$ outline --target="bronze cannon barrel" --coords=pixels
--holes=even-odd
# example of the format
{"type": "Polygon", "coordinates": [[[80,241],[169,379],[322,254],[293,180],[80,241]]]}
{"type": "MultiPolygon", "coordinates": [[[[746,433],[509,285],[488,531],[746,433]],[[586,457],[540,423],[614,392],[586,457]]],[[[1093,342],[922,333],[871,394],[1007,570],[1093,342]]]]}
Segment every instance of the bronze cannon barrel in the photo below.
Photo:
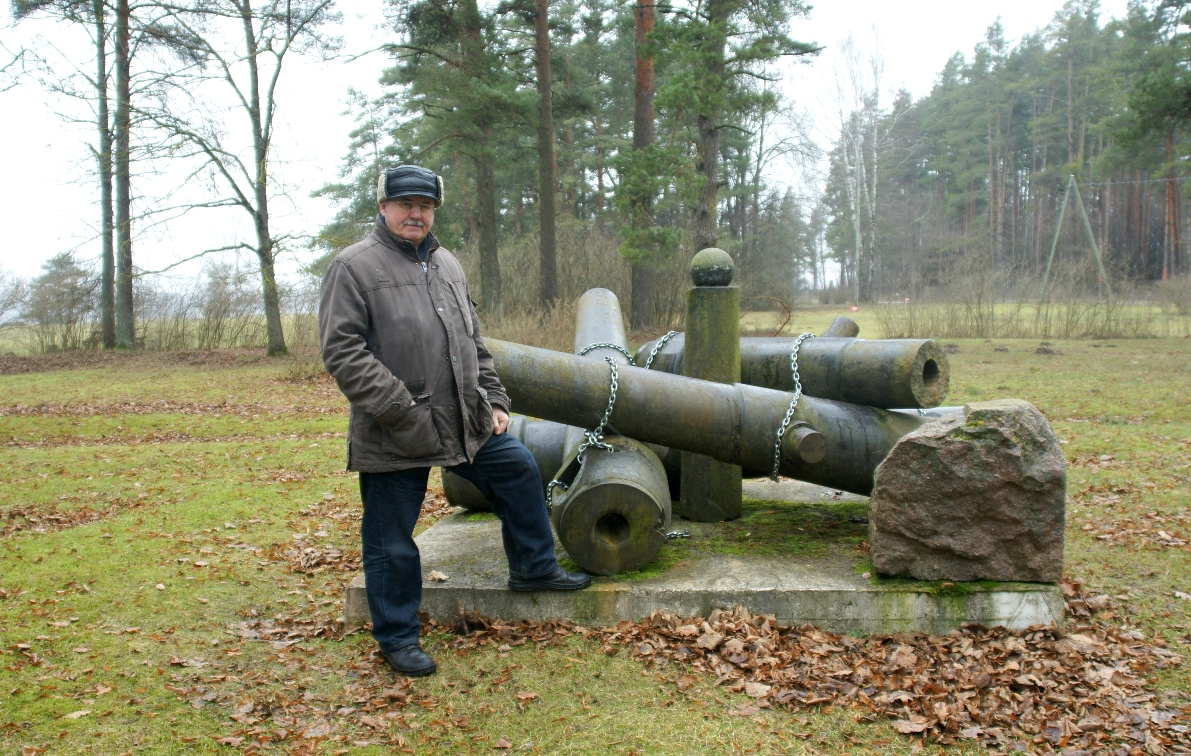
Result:
{"type": "MultiPolygon", "coordinates": [[[[775,437],[791,399],[790,393],[742,384],[721,384],[620,365],[617,400],[608,426],[617,433],[644,442],[690,451],[754,470],[770,470],[773,465],[775,437]]],[[[812,397],[802,397],[791,421],[809,425],[786,433],[778,472],[789,477],[866,495],[872,490],[873,472],[899,438],[926,422],[922,417],[812,397]]],[[[534,417],[586,428],[596,426],[608,405],[610,377],[607,363],[494,339],[486,340],[495,361],[495,366],[515,408],[534,417]]]]}
{"type": "MultiPolygon", "coordinates": [[[[551,519],[559,539],[569,555],[586,571],[604,575],[640,569],[656,558],[670,523],[672,502],[666,472],[659,458],[647,445],[633,438],[606,436],[603,442],[610,450],[598,444],[588,446],[579,460],[579,449],[585,438],[583,430],[572,425],[565,429],[565,459],[556,476],[563,485],[554,493],[551,519]]],[[[623,367],[630,362],[620,303],[613,292],[598,287],[582,294],[576,305],[575,353],[607,370],[606,358],[623,367]]]]}
{"type": "MultiPolygon", "coordinates": [[[[948,393],[949,367],[945,352],[931,339],[866,340],[854,338],[826,337],[805,340],[800,348],[798,365],[804,393],[810,396],[882,408],[929,408],[941,405],[948,393]]],[[[795,338],[742,337],[741,342],[741,383],[792,392],[791,353],[795,338]]],[[[653,369],[681,375],[685,348],[685,334],[678,334],[669,340],[658,353],[652,365],[653,369]]],[[[637,352],[636,362],[643,366],[658,340],[644,344],[637,352]]]]}

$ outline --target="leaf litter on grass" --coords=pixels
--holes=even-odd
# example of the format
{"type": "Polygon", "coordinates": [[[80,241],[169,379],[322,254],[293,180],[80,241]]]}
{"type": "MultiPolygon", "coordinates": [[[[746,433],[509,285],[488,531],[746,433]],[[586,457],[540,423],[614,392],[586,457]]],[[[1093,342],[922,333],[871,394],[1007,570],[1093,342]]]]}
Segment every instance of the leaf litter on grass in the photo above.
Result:
{"type": "MultiPolygon", "coordinates": [[[[286,562],[293,572],[310,575],[327,570],[346,572],[359,572],[362,568],[360,549],[313,544],[303,532],[294,535],[294,542],[274,543],[269,552],[270,558],[286,562]]],[[[316,503],[300,511],[287,523],[295,530],[312,530],[315,537],[329,537],[328,531],[318,529],[320,520],[329,520],[339,525],[360,521],[363,510],[358,502],[345,502],[329,491],[316,503]]],[[[442,490],[427,490],[417,524],[425,529],[458,509],[449,504],[442,490]]]]}
{"type": "Polygon", "coordinates": [[[1074,617],[1066,632],[1046,625],[1020,630],[969,626],[942,636],[911,632],[857,638],[822,631],[812,626],[788,627],[741,607],[728,611],[716,609],[707,617],[684,618],[657,611],[641,623],[622,622],[612,628],[586,629],[567,621],[510,623],[463,615],[448,629],[463,634],[449,644],[459,650],[487,646],[515,647],[529,642],[552,644],[576,634],[599,642],[604,653],[614,655],[625,649],[632,658],[658,670],[673,669],[672,680],[681,692],[696,686],[700,674],[712,684],[753,698],[755,703],[738,705],[730,714],[747,717],[772,707],[800,708],[824,704],[870,711],[889,718],[897,732],[944,745],[968,739],[995,748],[1106,752],[1121,747],[1141,747],[1151,754],[1191,751],[1187,722],[1191,701],[1155,696],[1153,673],[1182,665],[1181,657],[1165,649],[1163,640],[1147,643],[1141,632],[1094,621],[1091,607],[1107,605],[1101,598],[1085,596],[1077,583],[1063,584],[1074,617]]]}

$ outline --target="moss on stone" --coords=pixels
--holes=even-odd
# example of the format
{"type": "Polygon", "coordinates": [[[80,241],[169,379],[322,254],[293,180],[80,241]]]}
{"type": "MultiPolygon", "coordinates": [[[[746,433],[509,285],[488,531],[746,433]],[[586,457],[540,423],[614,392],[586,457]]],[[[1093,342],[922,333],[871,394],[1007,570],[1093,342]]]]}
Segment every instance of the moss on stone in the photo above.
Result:
{"type": "MultiPolygon", "coordinates": [[[[745,498],[741,517],[729,522],[701,523],[675,518],[671,530],[690,531],[691,538],[677,538],[663,544],[656,558],[647,566],[639,570],[614,576],[616,581],[633,582],[659,576],[689,559],[704,555],[780,557],[826,556],[830,554],[855,554],[867,535],[866,504],[862,502],[820,503],[798,503],[756,500],[745,498]]],[[[568,556],[559,560],[565,569],[574,571],[580,569],[568,556]]]]}
{"type": "Polygon", "coordinates": [[[491,512],[464,512],[457,515],[467,522],[475,522],[491,520],[498,520],[497,516],[491,512]]]}

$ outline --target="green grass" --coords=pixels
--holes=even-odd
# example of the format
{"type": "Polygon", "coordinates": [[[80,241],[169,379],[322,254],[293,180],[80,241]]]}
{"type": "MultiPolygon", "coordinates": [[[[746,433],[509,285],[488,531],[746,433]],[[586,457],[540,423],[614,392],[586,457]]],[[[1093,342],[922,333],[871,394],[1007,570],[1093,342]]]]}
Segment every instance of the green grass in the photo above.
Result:
{"type": "MultiPolygon", "coordinates": [[[[339,615],[346,572],[329,569],[308,576],[291,571],[283,553],[299,541],[358,551],[359,508],[355,477],[344,472],[345,405],[328,381],[291,381],[287,364],[262,361],[236,366],[192,366],[139,356],[105,368],[0,376],[0,514],[105,512],[89,524],[22,529],[0,540],[0,753],[45,747],[48,753],[153,754],[233,752],[215,741],[251,727],[230,719],[236,705],[251,700],[267,730],[293,729],[281,712],[300,704],[302,727],[324,720],[337,727],[312,750],[321,753],[492,753],[498,738],[508,739],[515,753],[606,754],[911,752],[912,741],[852,710],[766,711],[750,719],[731,715],[744,698],[702,682],[682,693],[673,682],[680,670],[646,670],[623,653],[609,658],[595,642],[571,637],[564,645],[462,650],[446,647],[452,636],[431,635],[426,644],[441,664],[438,676],[414,683],[415,700],[380,737],[359,721],[361,691],[376,693],[393,684],[369,656],[373,645],[365,633],[339,640],[317,637],[283,649],[228,633],[239,623],[275,617],[329,622],[339,615]],[[61,406],[45,418],[12,413],[12,404],[61,406]],[[122,402],[175,402],[143,412],[122,402]]],[[[1166,532],[1191,533],[1174,519],[1191,513],[1191,339],[1052,343],[1060,355],[1035,355],[1036,341],[955,340],[950,403],[1009,396],[1031,400],[1051,419],[1069,460],[1067,574],[1094,592],[1118,596],[1116,615],[1163,639],[1188,659],[1191,605],[1173,592],[1191,592],[1187,547],[1162,547],[1133,535],[1111,543],[1096,536],[1123,521],[1171,522],[1166,532]]],[[[745,516],[702,541],[668,543],[659,562],[626,579],[648,576],[702,549],[734,554],[841,553],[867,572],[859,546],[865,527],[847,519],[861,510],[856,504],[791,505],[749,500],[745,516]]],[[[1162,673],[1161,687],[1187,689],[1186,670],[1162,673]]],[[[289,737],[265,753],[293,750],[302,742],[289,737]]]]}

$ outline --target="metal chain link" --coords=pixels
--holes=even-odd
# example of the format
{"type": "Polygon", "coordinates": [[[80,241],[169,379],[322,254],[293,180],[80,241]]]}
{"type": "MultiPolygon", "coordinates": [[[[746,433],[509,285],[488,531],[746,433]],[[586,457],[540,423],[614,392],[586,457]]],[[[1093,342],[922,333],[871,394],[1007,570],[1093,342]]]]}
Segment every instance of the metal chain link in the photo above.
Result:
{"type": "Polygon", "coordinates": [[[547,483],[546,502],[548,512],[552,511],[553,503],[553,496],[555,487],[560,488],[565,492],[569,490],[569,486],[556,478],[547,483]]]}
{"type": "Polygon", "coordinates": [[[662,348],[666,345],[667,342],[680,333],[677,331],[668,331],[658,342],[652,350],[643,368],[647,370],[650,369],[652,364],[662,348]]]}
{"type": "MultiPolygon", "coordinates": [[[[584,431],[586,441],[579,446],[576,458],[580,465],[583,465],[584,454],[587,449],[593,446],[612,452],[615,448],[603,441],[603,433],[614,409],[618,388],[618,371],[616,363],[612,358],[606,356],[602,358],[610,367],[610,393],[606,410],[598,425],[593,429],[584,431]]],[[[561,488],[565,493],[570,487],[556,477],[547,484],[546,501],[548,512],[553,506],[553,494],[555,488],[561,488]]]]}
{"type": "Polygon", "coordinates": [[[774,481],[778,480],[780,467],[782,440],[786,432],[796,407],[802,395],[802,389],[798,365],[798,355],[802,343],[807,340],[816,336],[812,333],[804,333],[795,339],[791,354],[791,364],[794,392],[784,418],[776,434],[774,453],[774,464],[770,479],[774,481]]]}
{"type": "Polygon", "coordinates": [[[599,348],[606,348],[613,349],[626,356],[630,364],[635,365],[633,355],[628,352],[626,348],[610,342],[597,342],[588,345],[578,352],[576,356],[584,356],[589,352],[599,348]]]}
{"type": "Polygon", "coordinates": [[[617,396],[618,386],[618,371],[616,363],[612,358],[606,356],[602,358],[610,366],[610,393],[607,408],[597,428],[583,432],[587,440],[578,448],[577,459],[582,465],[584,452],[592,445],[612,452],[614,447],[603,442],[603,431],[612,414],[617,396]]]}

